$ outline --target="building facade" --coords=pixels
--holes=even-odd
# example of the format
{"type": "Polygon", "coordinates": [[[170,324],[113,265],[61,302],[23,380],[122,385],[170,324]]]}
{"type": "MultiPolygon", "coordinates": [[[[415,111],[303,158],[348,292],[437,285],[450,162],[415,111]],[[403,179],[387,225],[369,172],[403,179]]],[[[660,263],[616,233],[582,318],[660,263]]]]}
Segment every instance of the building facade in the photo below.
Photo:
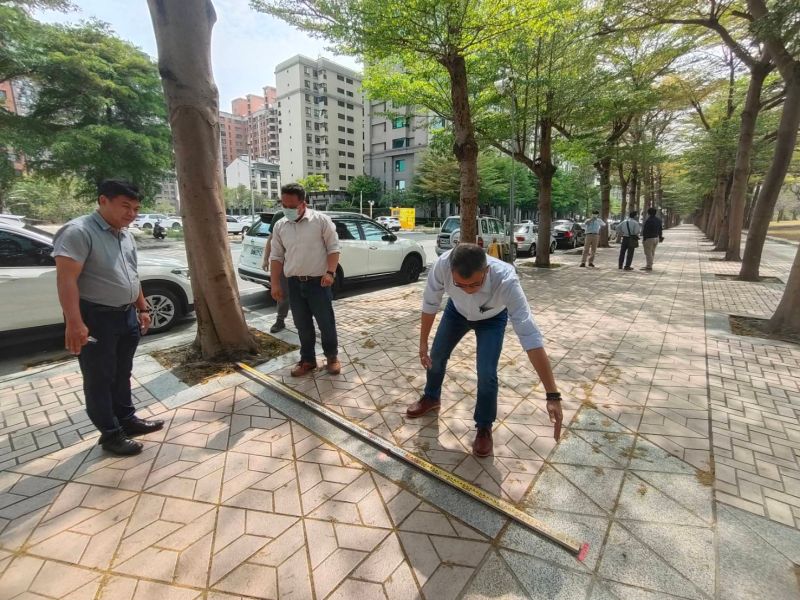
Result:
{"type": "Polygon", "coordinates": [[[175,214],[180,214],[180,200],[177,180],[175,172],[171,172],[164,175],[160,183],[160,189],[154,196],[154,204],[168,204],[172,206],[172,212],[175,214]]]}
{"type": "Polygon", "coordinates": [[[353,178],[364,172],[364,107],[360,74],[325,58],[313,59],[298,54],[276,66],[278,143],[282,181],[293,182],[312,174],[322,174],[331,190],[345,189],[353,178]]]}
{"type": "Polygon", "coordinates": [[[220,134],[221,156],[223,171],[235,160],[240,156],[247,155],[248,133],[247,118],[224,112],[220,112],[219,122],[220,128],[220,134]]]}
{"type": "Polygon", "coordinates": [[[245,154],[232,162],[226,169],[226,184],[228,188],[236,188],[241,185],[270,200],[279,201],[280,197],[281,176],[279,165],[268,161],[264,158],[251,159],[245,154]]]}
{"type": "Polygon", "coordinates": [[[404,190],[410,188],[417,167],[423,154],[428,149],[430,118],[414,115],[408,107],[394,107],[388,102],[370,102],[368,117],[365,162],[365,173],[382,181],[384,192],[395,190],[404,190]]]}

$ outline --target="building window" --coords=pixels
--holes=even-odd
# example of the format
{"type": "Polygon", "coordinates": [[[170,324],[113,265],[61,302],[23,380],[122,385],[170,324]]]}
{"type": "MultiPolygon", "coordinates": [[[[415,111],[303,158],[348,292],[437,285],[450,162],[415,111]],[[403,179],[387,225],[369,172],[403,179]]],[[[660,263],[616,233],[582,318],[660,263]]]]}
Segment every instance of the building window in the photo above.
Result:
{"type": "Polygon", "coordinates": [[[344,95],[345,94],[345,90],[342,88],[337,88],[337,92],[340,94],[344,95]]]}
{"type": "Polygon", "coordinates": [[[316,161],[316,166],[317,168],[321,168],[321,161],[316,161]]]}
{"type": "Polygon", "coordinates": [[[405,159],[399,159],[395,161],[395,172],[401,172],[405,171],[405,159]]]}
{"type": "Polygon", "coordinates": [[[305,80],[304,83],[304,87],[307,89],[311,89],[311,85],[309,80],[305,80]]]}
{"type": "Polygon", "coordinates": [[[309,66],[305,66],[304,69],[304,73],[307,75],[311,74],[311,69],[309,66]]]}
{"type": "Polygon", "coordinates": [[[313,161],[312,159],[308,159],[307,162],[307,166],[309,167],[313,167],[313,161]]]}
{"type": "Polygon", "coordinates": [[[340,74],[337,74],[337,79],[340,81],[344,81],[344,76],[340,74]]]}
{"type": "Polygon", "coordinates": [[[312,140],[312,134],[308,133],[307,132],[306,137],[307,142],[311,142],[312,140]]]}
{"type": "Polygon", "coordinates": [[[392,140],[392,148],[394,149],[401,148],[405,147],[406,143],[406,138],[397,138],[392,140]]]}
{"type": "Polygon", "coordinates": [[[406,188],[406,182],[403,180],[399,180],[395,181],[395,189],[398,190],[405,190],[406,188]]]}
{"type": "Polygon", "coordinates": [[[354,146],[354,141],[352,140],[348,140],[347,143],[348,146],[354,146]]]}
{"type": "Polygon", "coordinates": [[[348,170],[354,170],[355,168],[354,164],[348,164],[347,167],[348,170]]]}
{"type": "Polygon", "coordinates": [[[352,109],[354,108],[353,104],[347,103],[347,109],[353,110],[352,109]]]}
{"type": "Polygon", "coordinates": [[[344,163],[339,163],[339,167],[340,169],[344,169],[346,168],[346,164],[344,163]]]}
{"type": "Polygon", "coordinates": [[[353,97],[353,92],[351,91],[347,91],[346,94],[347,96],[352,97],[353,97]]]}
{"type": "Polygon", "coordinates": [[[354,117],[352,116],[347,116],[347,121],[350,122],[354,122],[354,117]]]}
{"type": "Polygon", "coordinates": [[[338,106],[343,107],[345,106],[345,102],[340,100],[338,101],[337,102],[338,106]]]}
{"type": "Polygon", "coordinates": [[[343,132],[345,132],[345,127],[343,126],[338,126],[338,131],[343,132]]]}
{"type": "Polygon", "coordinates": [[[344,120],[345,119],[345,115],[341,113],[337,113],[337,117],[340,119],[344,120]]]}
{"type": "Polygon", "coordinates": [[[307,129],[311,129],[312,128],[312,124],[310,120],[306,120],[306,127],[307,129]]]}
{"type": "Polygon", "coordinates": [[[351,128],[347,128],[347,133],[350,134],[354,134],[354,130],[351,128]]]}
{"type": "Polygon", "coordinates": [[[307,149],[307,154],[312,155],[313,155],[313,151],[312,147],[308,146],[307,149]]]}
{"type": "Polygon", "coordinates": [[[353,83],[353,80],[350,78],[346,78],[346,83],[351,84],[353,83]]]}
{"type": "Polygon", "coordinates": [[[344,145],[345,143],[345,139],[341,138],[338,138],[338,143],[344,145]]]}
{"type": "Polygon", "coordinates": [[[354,153],[352,152],[348,152],[347,155],[348,157],[353,158],[354,158],[354,153]]]}
{"type": "Polygon", "coordinates": [[[397,129],[406,127],[407,122],[405,117],[398,117],[393,120],[393,129],[397,129]]]}
{"type": "Polygon", "coordinates": [[[344,181],[348,180],[346,179],[348,178],[344,175],[340,175],[339,178],[339,180],[344,181]]]}

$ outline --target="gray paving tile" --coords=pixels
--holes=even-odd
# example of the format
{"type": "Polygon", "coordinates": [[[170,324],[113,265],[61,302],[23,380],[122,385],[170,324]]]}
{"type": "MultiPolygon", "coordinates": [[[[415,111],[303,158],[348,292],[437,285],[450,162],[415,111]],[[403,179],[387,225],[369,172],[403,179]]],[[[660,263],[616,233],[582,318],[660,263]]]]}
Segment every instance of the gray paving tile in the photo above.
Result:
{"type": "Polygon", "coordinates": [[[623,527],[618,523],[613,523],[598,572],[601,577],[618,582],[659,592],[669,593],[673,592],[685,598],[704,599],[703,593],[656,554],[636,539],[623,527]]]}
{"type": "Polygon", "coordinates": [[[545,465],[542,469],[533,490],[525,500],[524,505],[534,511],[541,509],[564,510],[576,513],[601,516],[606,513],[577,487],[571,484],[566,477],[549,465],[545,465]]]}
{"type": "MultiPolygon", "coordinates": [[[[774,522],[749,512],[733,507],[727,506],[723,509],[763,539],[777,551],[794,563],[800,565],[800,532],[796,529],[774,522]]],[[[720,504],[718,510],[723,510],[720,504]]]]}
{"type": "Polygon", "coordinates": [[[598,582],[593,590],[590,600],[674,600],[680,597],[658,592],[654,592],[609,581],[602,580],[598,582]]]}
{"type": "Polygon", "coordinates": [[[585,597],[588,591],[591,580],[589,575],[557,567],[551,564],[533,559],[527,555],[507,550],[501,550],[501,555],[526,589],[530,600],[572,600],[585,597]]]}
{"type": "Polygon", "coordinates": [[[510,568],[499,556],[496,552],[492,551],[477,574],[473,578],[472,582],[464,591],[462,600],[481,600],[490,598],[494,600],[524,600],[529,596],[515,578],[510,568]]]}
{"type": "Polygon", "coordinates": [[[797,566],[763,540],[734,516],[730,509],[721,505],[717,515],[717,521],[719,540],[719,575],[720,597],[729,600],[748,600],[768,597],[772,600],[796,600],[800,594],[800,584],[797,573],[797,566]]]}
{"type": "Polygon", "coordinates": [[[606,511],[611,511],[615,507],[624,475],[624,470],[599,467],[585,467],[570,465],[557,465],[557,470],[594,502],[606,511]]]}
{"type": "Polygon", "coordinates": [[[630,463],[630,468],[640,470],[647,470],[665,472],[692,474],[696,473],[696,469],[687,463],[671,455],[651,442],[640,436],[637,440],[630,463]]]}
{"type": "Polygon", "coordinates": [[[618,468],[623,467],[628,460],[604,445],[598,444],[596,438],[605,435],[619,436],[621,434],[601,434],[594,436],[598,432],[584,431],[569,431],[562,439],[549,459],[550,463],[558,463],[618,468]]]}
{"type": "Polygon", "coordinates": [[[606,415],[594,408],[587,407],[583,407],[570,425],[570,429],[601,431],[608,432],[627,433],[631,433],[631,431],[606,415]]]}

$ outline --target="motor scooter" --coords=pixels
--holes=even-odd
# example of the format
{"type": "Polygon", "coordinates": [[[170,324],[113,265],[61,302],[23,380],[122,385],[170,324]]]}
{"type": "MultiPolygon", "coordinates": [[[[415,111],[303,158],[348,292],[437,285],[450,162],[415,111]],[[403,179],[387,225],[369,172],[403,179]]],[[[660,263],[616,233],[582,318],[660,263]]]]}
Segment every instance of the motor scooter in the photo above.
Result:
{"type": "Polygon", "coordinates": [[[166,238],[166,229],[161,225],[160,221],[156,221],[153,227],[153,237],[156,239],[162,240],[166,238]]]}

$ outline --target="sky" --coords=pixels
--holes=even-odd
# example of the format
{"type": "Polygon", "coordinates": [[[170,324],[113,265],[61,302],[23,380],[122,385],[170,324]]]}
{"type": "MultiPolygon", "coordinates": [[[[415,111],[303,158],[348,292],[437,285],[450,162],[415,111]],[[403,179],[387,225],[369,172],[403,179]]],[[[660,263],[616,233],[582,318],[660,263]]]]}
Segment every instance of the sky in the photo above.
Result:
{"type": "MultiPolygon", "coordinates": [[[[218,17],[212,33],[212,64],[219,93],[221,110],[230,111],[230,100],[251,93],[260,94],[263,86],[274,85],[274,71],[277,64],[297,54],[303,54],[312,58],[324,56],[352,69],[362,70],[354,57],[338,56],[326,49],[325,41],[312,38],[275,18],[251,9],[247,0],[212,0],[218,17]]],[[[132,43],[155,58],[156,44],[146,0],[72,0],[78,10],[71,12],[37,11],[36,17],[45,22],[74,23],[95,18],[109,24],[119,37],[132,43]]]]}

